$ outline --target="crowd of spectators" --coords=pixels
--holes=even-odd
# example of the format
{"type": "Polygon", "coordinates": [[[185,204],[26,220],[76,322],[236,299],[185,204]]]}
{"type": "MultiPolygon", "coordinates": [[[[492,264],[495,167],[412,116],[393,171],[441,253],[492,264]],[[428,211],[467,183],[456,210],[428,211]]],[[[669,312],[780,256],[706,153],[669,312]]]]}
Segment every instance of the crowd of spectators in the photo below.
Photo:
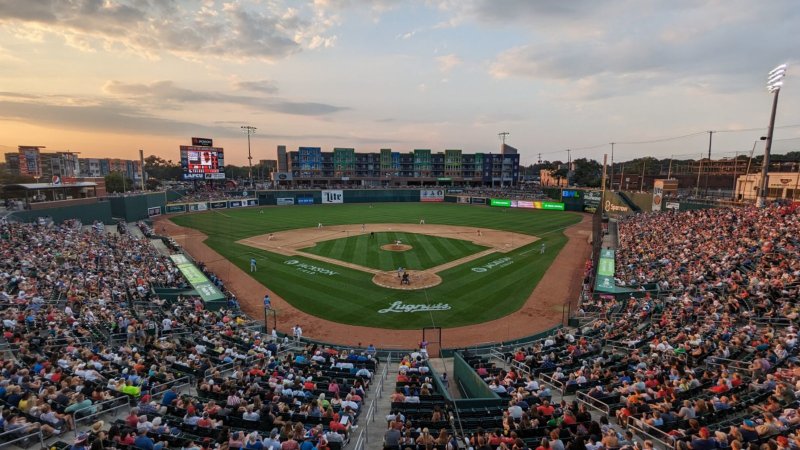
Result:
{"type": "MultiPolygon", "coordinates": [[[[291,353],[288,340],[269,333],[240,313],[234,299],[219,311],[208,311],[198,297],[160,298],[152,287],[187,289],[187,284],[169,258],[155,249],[146,238],[138,238],[132,233],[108,233],[103,225],[84,226],[79,222],[25,224],[0,222],[0,316],[3,334],[0,345],[0,443],[41,431],[44,438],[65,439],[67,431],[76,433],[75,445],[96,448],[211,448],[212,444],[230,448],[308,449],[305,441],[319,449],[339,448],[352,429],[377,362],[372,353],[356,354],[313,345],[291,353]],[[104,411],[128,410],[128,416],[107,426],[102,420],[104,411]]],[[[142,232],[153,232],[149,227],[139,224],[142,232]]],[[[200,265],[212,281],[217,278],[200,265]]]]}
{"type": "Polygon", "coordinates": [[[195,190],[186,192],[177,200],[172,202],[177,203],[211,202],[216,201],[233,200],[245,198],[252,198],[252,195],[247,197],[243,195],[245,191],[238,192],[233,192],[221,190],[195,190]]]}
{"type": "Polygon", "coordinates": [[[581,304],[582,327],[557,333],[506,353],[509,369],[499,368],[486,359],[466,357],[493,392],[508,400],[508,407],[494,430],[474,434],[475,444],[488,443],[485,448],[534,448],[529,439],[519,443],[515,438],[543,435],[538,448],[610,449],[654,446],[653,440],[635,440],[632,431],[676,449],[744,448],[785,449],[800,447],[798,396],[800,392],[800,364],[797,358],[797,299],[800,292],[800,257],[799,249],[800,219],[796,206],[774,205],[763,209],[752,207],[638,215],[620,221],[616,273],[619,288],[630,294],[598,295],[581,304]],[[565,395],[577,395],[578,402],[551,402],[552,390],[565,395]],[[602,414],[593,421],[586,408],[602,414]]]}

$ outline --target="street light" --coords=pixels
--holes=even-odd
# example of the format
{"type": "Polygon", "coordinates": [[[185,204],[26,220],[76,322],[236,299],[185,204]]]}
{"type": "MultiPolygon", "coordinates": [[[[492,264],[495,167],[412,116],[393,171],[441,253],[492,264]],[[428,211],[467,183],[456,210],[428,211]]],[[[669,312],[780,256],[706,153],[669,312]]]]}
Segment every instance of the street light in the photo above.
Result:
{"type": "Polygon", "coordinates": [[[764,207],[766,202],[768,183],[767,179],[770,160],[770,154],[776,113],[779,93],[784,81],[782,81],[786,74],[787,64],[782,64],[770,71],[768,75],[768,80],[767,87],[769,92],[774,94],[771,114],[768,131],[766,139],[760,184],[759,195],[757,202],[757,207],[764,207]]]}
{"type": "Polygon", "coordinates": [[[249,174],[249,184],[251,188],[253,187],[252,170],[252,159],[250,143],[250,138],[251,134],[254,134],[257,128],[252,126],[241,126],[241,130],[242,128],[247,133],[248,143],[248,152],[249,174]]]}

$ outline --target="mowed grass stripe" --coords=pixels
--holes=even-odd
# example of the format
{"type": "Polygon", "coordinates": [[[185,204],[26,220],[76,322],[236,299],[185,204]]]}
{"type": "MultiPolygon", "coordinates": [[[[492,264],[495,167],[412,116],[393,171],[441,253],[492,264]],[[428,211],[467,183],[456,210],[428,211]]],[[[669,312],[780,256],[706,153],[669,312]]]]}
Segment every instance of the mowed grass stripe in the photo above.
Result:
{"type": "MultiPolygon", "coordinates": [[[[254,255],[260,265],[254,278],[303,311],[330,320],[348,324],[401,329],[416,329],[434,324],[445,327],[468,325],[502,317],[519,309],[538,282],[557,283],[562,280],[540,279],[566,241],[561,229],[580,221],[580,215],[565,212],[517,210],[449,204],[393,203],[376,203],[373,209],[366,204],[325,205],[264,208],[263,215],[255,208],[224,211],[229,217],[223,218],[217,214],[199,213],[174,217],[174,221],[180,225],[196,228],[209,236],[205,243],[248,273],[250,256],[254,255]],[[399,291],[380,288],[373,284],[369,274],[310,259],[289,257],[235,244],[238,239],[289,229],[314,227],[321,220],[326,226],[352,224],[354,231],[360,229],[360,223],[417,223],[420,217],[425,217],[427,223],[461,225],[476,229],[513,231],[543,237],[547,245],[546,255],[538,255],[538,248],[541,241],[507,254],[490,255],[441,273],[444,283],[424,291],[399,291]],[[448,303],[453,309],[439,312],[379,314],[378,310],[388,307],[394,301],[402,301],[407,304],[448,303]],[[290,259],[297,259],[311,265],[336,271],[337,275],[330,277],[305,274],[284,263],[290,259]],[[503,256],[514,257],[514,264],[476,274],[471,269],[503,256]],[[358,223],[353,225],[353,217],[358,217],[358,223]]],[[[403,253],[367,250],[368,260],[384,261],[383,254],[391,253],[389,261],[403,253]]],[[[445,249],[449,243],[457,248],[463,244],[457,240],[444,242],[445,249]]],[[[367,243],[367,248],[379,248],[377,243],[367,243]]],[[[397,269],[398,264],[390,263],[387,270],[397,269]]],[[[224,279],[227,275],[223,272],[216,274],[224,279]]],[[[360,247],[356,241],[355,258],[360,247]]],[[[503,330],[498,330],[498,338],[502,337],[503,330]]],[[[440,255],[443,250],[433,246],[440,255]]],[[[321,243],[315,250],[324,248],[321,243]]]]}

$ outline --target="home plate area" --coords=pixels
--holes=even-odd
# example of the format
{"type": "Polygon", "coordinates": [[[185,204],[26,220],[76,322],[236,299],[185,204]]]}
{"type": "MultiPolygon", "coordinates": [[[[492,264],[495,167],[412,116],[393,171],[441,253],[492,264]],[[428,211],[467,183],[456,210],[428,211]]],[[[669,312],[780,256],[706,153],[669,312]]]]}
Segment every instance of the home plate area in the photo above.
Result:
{"type": "Polygon", "coordinates": [[[442,279],[436,274],[428,271],[406,270],[401,272],[395,271],[386,271],[375,274],[372,279],[373,283],[379,286],[386,288],[405,290],[411,290],[431,288],[441,283],[442,279]]]}

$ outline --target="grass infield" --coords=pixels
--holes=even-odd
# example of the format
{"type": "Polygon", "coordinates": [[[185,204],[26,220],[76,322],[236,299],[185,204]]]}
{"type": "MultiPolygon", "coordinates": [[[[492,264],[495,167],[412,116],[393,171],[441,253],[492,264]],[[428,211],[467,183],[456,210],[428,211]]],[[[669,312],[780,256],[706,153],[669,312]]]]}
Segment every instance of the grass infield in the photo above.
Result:
{"type": "MultiPolygon", "coordinates": [[[[580,214],[552,211],[494,208],[452,204],[401,203],[377,203],[372,207],[368,204],[323,205],[230,209],[172,217],[176,224],[197,229],[207,235],[206,244],[248,273],[250,259],[256,257],[260,269],[252,276],[302,311],[341,323],[396,329],[418,329],[424,326],[454,327],[484,322],[508,315],[522,306],[566,241],[563,229],[580,221],[580,214]],[[429,224],[447,224],[518,232],[537,236],[541,240],[507,253],[494,253],[439,273],[444,282],[427,290],[403,291],[382,288],[372,283],[371,274],[307,258],[277,254],[236,243],[240,239],[284,230],[315,227],[320,222],[329,225],[384,223],[418,223],[421,217],[429,224]],[[448,305],[447,309],[435,311],[397,312],[386,310],[399,301],[406,305],[448,305]],[[541,256],[539,249],[543,242],[548,250],[541,256]]],[[[481,247],[462,240],[473,247],[461,256],[479,251],[481,247]]],[[[332,241],[353,241],[357,250],[357,237],[332,241]]],[[[362,265],[383,268],[381,261],[376,263],[362,265]]],[[[393,259],[387,270],[397,269],[393,259]]],[[[355,250],[349,258],[360,258],[355,250]]],[[[548,283],[556,283],[560,280],[543,280],[548,283]]],[[[329,252],[323,256],[338,258],[329,252]]]]}
{"type": "Polygon", "coordinates": [[[426,269],[479,252],[487,248],[465,240],[438,237],[415,233],[395,232],[376,232],[372,238],[369,232],[356,236],[319,242],[314,246],[301,249],[305,252],[328,257],[372,268],[389,271],[400,267],[417,270],[426,269]],[[397,251],[381,250],[381,246],[395,243],[398,239],[404,244],[412,246],[412,250],[404,251],[397,251]]]}

